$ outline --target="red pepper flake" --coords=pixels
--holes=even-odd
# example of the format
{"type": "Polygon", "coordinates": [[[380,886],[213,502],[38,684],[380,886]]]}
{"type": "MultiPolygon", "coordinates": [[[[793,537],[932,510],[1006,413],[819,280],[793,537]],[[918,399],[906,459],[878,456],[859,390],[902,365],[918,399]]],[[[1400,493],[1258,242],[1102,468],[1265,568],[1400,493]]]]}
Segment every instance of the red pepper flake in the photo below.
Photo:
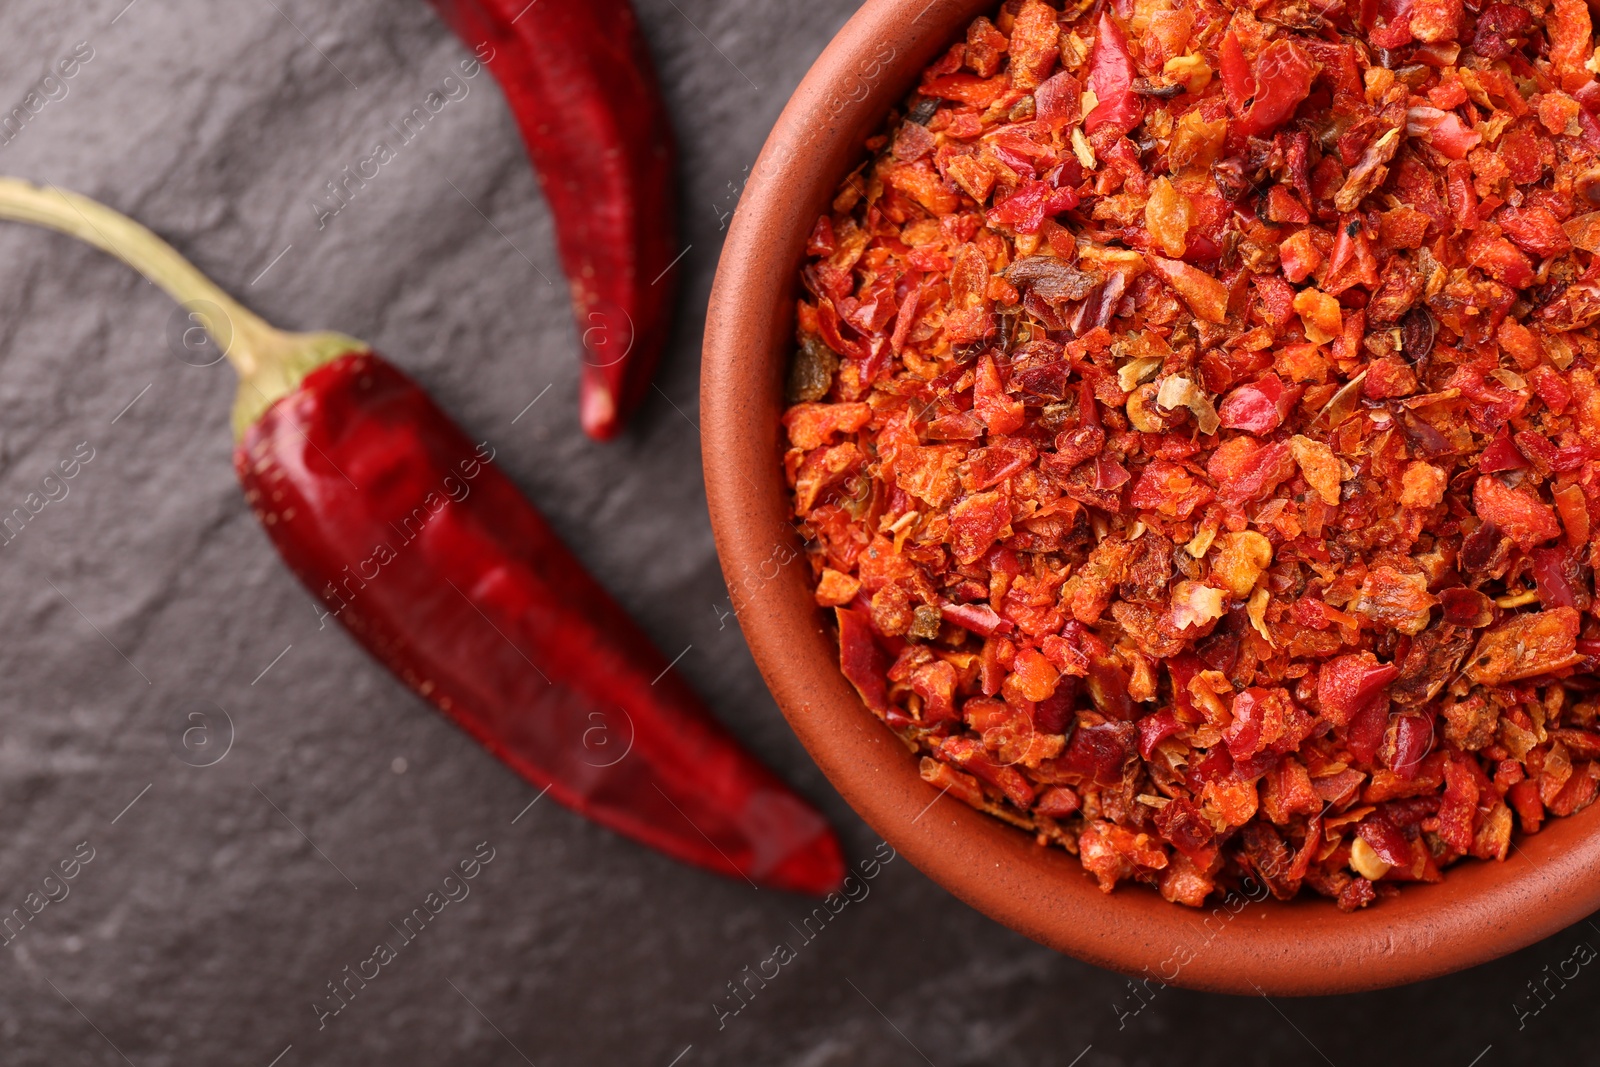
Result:
{"type": "Polygon", "coordinates": [[[1241,430],[1256,435],[1267,434],[1281,425],[1303,391],[1299,386],[1286,387],[1277,374],[1270,372],[1255,382],[1241,386],[1229,393],[1218,410],[1222,427],[1241,430]]]}
{"type": "Polygon", "coordinates": [[[1122,134],[1129,133],[1143,118],[1143,101],[1131,90],[1137,72],[1128,48],[1126,32],[1109,11],[1101,14],[1095,31],[1095,42],[1091,50],[1086,85],[1098,102],[1085,118],[1083,125],[1085,133],[1091,134],[1103,128],[1122,134]]]}
{"type": "Polygon", "coordinates": [[[1319,67],[1303,47],[1291,38],[1279,37],[1267,44],[1256,57],[1249,85],[1252,91],[1252,101],[1234,125],[1237,133],[1244,136],[1257,135],[1271,131],[1289,119],[1297,107],[1309,94],[1319,67]]]}

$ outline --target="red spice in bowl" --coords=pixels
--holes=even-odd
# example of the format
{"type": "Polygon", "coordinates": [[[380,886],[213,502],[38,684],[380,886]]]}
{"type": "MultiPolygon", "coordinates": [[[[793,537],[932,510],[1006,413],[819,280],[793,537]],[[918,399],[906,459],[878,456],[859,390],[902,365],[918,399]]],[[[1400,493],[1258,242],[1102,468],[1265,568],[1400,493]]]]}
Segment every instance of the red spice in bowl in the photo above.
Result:
{"type": "Polygon", "coordinates": [[[1538,834],[1517,837],[1505,862],[1459,862],[1441,883],[1413,886],[1381,905],[1345,914],[1310,894],[1287,901],[1236,896],[1198,914],[1137,885],[1107,895],[1064,849],[1038,847],[1031,836],[928,787],[919,774],[919,758],[873,715],[841,672],[833,612],[817,606],[782,469],[785,376],[793,355],[797,280],[810,233],[835,196],[840,178],[862,162],[864,140],[883,131],[884,118],[920,82],[920,73],[993,6],[983,0],[866,0],[810,69],[779,117],[750,175],[725,240],[706,318],[699,417],[709,513],[738,626],[782,714],[831,784],[869,826],[930,879],[989,917],[1043,944],[1099,966],[1192,988],[1278,996],[1374,989],[1447,973],[1490,960],[1562,930],[1600,908],[1600,804],[1545,823],[1538,834]]]}
{"type": "Polygon", "coordinates": [[[1600,504],[1598,213],[1589,211],[1600,137],[1587,8],[1565,1],[1542,20],[1506,4],[1417,3],[1390,19],[1162,2],[1066,12],[1024,0],[980,18],[931,66],[810,231],[797,310],[784,467],[821,604],[835,609],[842,667],[864,702],[918,754],[929,798],[945,792],[1076,854],[1106,892],[1124,878],[1150,883],[1168,900],[1196,906],[1253,878],[1283,900],[1307,889],[1358,909],[1406,881],[1436,881],[1462,857],[1505,860],[1514,838],[1590,804],[1600,776],[1590,512],[1600,504]]]}

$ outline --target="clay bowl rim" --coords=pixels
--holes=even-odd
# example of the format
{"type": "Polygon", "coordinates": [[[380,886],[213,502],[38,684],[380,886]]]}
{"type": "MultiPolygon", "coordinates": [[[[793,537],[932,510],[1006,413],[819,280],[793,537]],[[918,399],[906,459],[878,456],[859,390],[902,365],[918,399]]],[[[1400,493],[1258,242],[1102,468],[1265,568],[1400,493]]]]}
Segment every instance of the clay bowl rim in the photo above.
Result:
{"type": "Polygon", "coordinates": [[[986,915],[1052,948],[1102,967],[1192,988],[1243,994],[1302,995],[1370,990],[1446,974],[1504,955],[1563,929],[1600,908],[1600,803],[1519,841],[1505,862],[1469,861],[1452,868],[1440,884],[1406,886],[1398,897],[1347,916],[1321,898],[1258,902],[1241,897],[1202,911],[1167,903],[1151,889],[1126,884],[1104,895],[1074,857],[934,791],[917,774],[915,756],[867,710],[839,671],[833,631],[811,598],[780,475],[781,382],[790,351],[797,272],[806,236],[842,177],[865,156],[862,142],[913,85],[917,74],[973,17],[994,7],[992,0],[867,0],[820,56],[784,109],[751,173],[725,243],[710,300],[705,332],[701,402],[703,464],[714,537],[740,625],[760,671],[792,728],[831,783],[870,826],[925,874],[986,915]]]}

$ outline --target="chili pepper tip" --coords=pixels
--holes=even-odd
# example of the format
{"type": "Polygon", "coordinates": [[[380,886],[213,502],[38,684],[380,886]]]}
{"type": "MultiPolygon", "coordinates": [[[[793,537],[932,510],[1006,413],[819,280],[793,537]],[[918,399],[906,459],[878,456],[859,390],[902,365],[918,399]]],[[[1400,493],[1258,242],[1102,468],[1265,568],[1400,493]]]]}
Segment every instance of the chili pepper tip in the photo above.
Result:
{"type": "Polygon", "coordinates": [[[621,424],[617,417],[617,406],[609,387],[603,382],[584,380],[580,387],[580,420],[584,432],[594,439],[603,441],[613,439],[620,430],[621,424]]]}
{"type": "Polygon", "coordinates": [[[760,880],[773,887],[819,897],[838,891],[844,880],[846,869],[839,842],[832,829],[825,826],[818,834],[805,844],[791,852],[775,867],[766,873],[760,880]]]}

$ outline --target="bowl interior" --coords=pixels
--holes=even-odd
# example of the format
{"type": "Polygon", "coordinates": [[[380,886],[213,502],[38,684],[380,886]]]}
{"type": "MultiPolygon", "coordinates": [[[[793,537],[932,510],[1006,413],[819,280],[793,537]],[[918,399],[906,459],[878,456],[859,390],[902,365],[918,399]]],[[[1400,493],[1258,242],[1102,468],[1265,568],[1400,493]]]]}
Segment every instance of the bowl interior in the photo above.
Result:
{"type": "Polygon", "coordinates": [[[740,624],[764,677],[793,729],[832,783],[869,825],[920,869],[973,907],[1046,945],[1101,966],[1188,987],[1240,993],[1311,994],[1378,988],[1445,973],[1503,955],[1564,928],[1600,907],[1598,804],[1515,843],[1505,863],[1470,861],[1451,868],[1442,884],[1406,886],[1399,897],[1347,916],[1323,899],[1256,900],[1236,895],[1203,912],[1171,904],[1139,885],[1103,895],[1075,858],[934,791],[918,775],[915,756],[865,708],[838,668],[836,639],[814,601],[780,473],[782,380],[791,350],[796,279],[807,235],[843,176],[864,157],[863,141],[915,83],[919,71],[962,32],[969,19],[995,6],[986,0],[868,0],[814,65],[781,116],[751,173],[722,254],[705,332],[702,392],[703,451],[708,498],[718,549],[740,624]]]}

